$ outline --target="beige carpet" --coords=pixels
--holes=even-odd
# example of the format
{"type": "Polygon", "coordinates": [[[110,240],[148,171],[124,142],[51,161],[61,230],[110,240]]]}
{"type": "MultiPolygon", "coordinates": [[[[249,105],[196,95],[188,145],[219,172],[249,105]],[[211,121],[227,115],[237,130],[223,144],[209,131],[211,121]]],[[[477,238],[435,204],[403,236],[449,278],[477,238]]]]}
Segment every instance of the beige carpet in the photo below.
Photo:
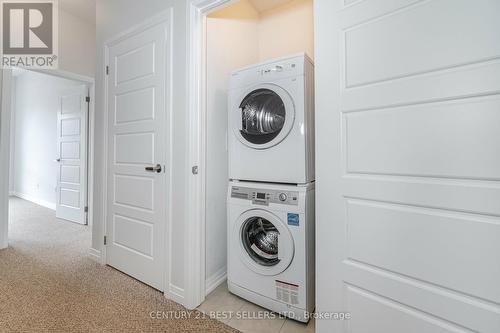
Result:
{"type": "Polygon", "coordinates": [[[165,299],[161,293],[110,267],[99,265],[87,256],[90,240],[90,234],[87,227],[56,219],[53,211],[35,205],[23,200],[11,198],[10,248],[0,251],[0,332],[174,332],[237,332],[222,323],[202,316],[199,312],[186,312],[182,306],[165,299]],[[162,319],[152,319],[150,313],[159,311],[162,319]],[[188,319],[170,319],[182,315],[192,317],[188,319]]]}

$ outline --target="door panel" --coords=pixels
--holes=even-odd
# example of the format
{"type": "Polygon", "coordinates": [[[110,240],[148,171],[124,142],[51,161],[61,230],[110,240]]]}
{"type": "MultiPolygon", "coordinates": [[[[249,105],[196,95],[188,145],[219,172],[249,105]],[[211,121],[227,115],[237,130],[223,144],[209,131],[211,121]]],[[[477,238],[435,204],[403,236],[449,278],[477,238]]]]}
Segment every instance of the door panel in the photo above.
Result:
{"type": "Polygon", "coordinates": [[[67,183],[78,184],[80,183],[80,167],[78,166],[70,166],[64,165],[66,166],[61,166],[61,177],[60,175],[61,182],[67,183]]]}
{"type": "Polygon", "coordinates": [[[167,62],[167,25],[163,23],[134,33],[109,46],[108,107],[108,196],[107,219],[107,263],[112,266],[160,290],[164,288],[165,231],[166,221],[166,180],[165,165],[168,165],[166,122],[167,118],[166,84],[167,62]],[[147,171],[145,167],[152,167],[157,165],[162,167],[161,172],[147,171]]]}
{"type": "Polygon", "coordinates": [[[348,303],[350,306],[351,314],[358,320],[353,320],[349,328],[349,332],[354,333],[381,332],[430,333],[454,333],[463,331],[452,325],[435,320],[432,316],[391,300],[355,287],[349,286],[346,289],[348,303]],[[377,320],[373,320],[376,318],[391,318],[391,321],[377,320]]]}
{"type": "MultiPolygon", "coordinates": [[[[472,5],[466,1],[456,1],[452,7],[449,1],[434,0],[427,3],[408,7],[394,5],[394,14],[384,13],[380,20],[370,17],[368,22],[362,23],[353,21],[354,25],[345,30],[345,49],[348,60],[345,64],[346,87],[352,87],[399,78],[413,76],[420,73],[428,73],[496,58],[500,52],[500,45],[498,41],[498,33],[492,27],[498,22],[498,12],[491,10],[492,1],[478,1],[472,5]],[[436,13],[447,13],[445,25],[442,17],[436,13]],[[428,51],[436,50],[430,58],[428,51]]],[[[357,10],[370,13],[365,8],[353,9],[348,12],[358,16],[357,10]]]]}
{"type": "Polygon", "coordinates": [[[117,54],[114,60],[116,71],[116,84],[122,84],[128,81],[139,78],[143,78],[149,75],[155,74],[155,41],[148,42],[144,46],[139,40],[139,42],[122,54],[117,54]]]}
{"type": "Polygon", "coordinates": [[[500,98],[500,96],[471,98],[467,101],[456,101],[383,109],[372,112],[351,112],[344,115],[345,128],[345,149],[347,156],[347,173],[353,173],[418,176],[427,177],[448,177],[471,179],[491,179],[500,180],[500,159],[497,153],[500,149],[500,140],[495,140],[485,146],[486,141],[500,132],[500,98]]]}
{"type": "Polygon", "coordinates": [[[316,4],[317,36],[317,225],[317,312],[351,312],[352,319],[348,321],[318,320],[318,332],[500,332],[500,207],[499,100],[500,38],[499,1],[433,0],[358,1],[349,5],[346,1],[318,0],[316,4]]]}
{"type": "Polygon", "coordinates": [[[59,218],[82,224],[87,224],[85,208],[86,204],[87,168],[87,126],[88,104],[85,99],[88,95],[88,88],[85,86],[78,86],[65,91],[60,95],[59,104],[57,133],[58,157],[57,189],[56,210],[56,216],[59,218]]]}
{"type": "Polygon", "coordinates": [[[115,136],[115,147],[116,162],[124,164],[153,164],[155,155],[154,152],[155,137],[154,133],[140,133],[138,134],[121,134],[115,136]]]}
{"type": "Polygon", "coordinates": [[[347,221],[348,229],[349,259],[364,263],[368,263],[379,268],[451,288],[478,297],[492,300],[500,304],[500,285],[489,285],[491,276],[500,276],[500,265],[491,265],[498,257],[500,250],[500,229],[495,218],[418,207],[361,200],[347,200],[347,221]],[[485,242],[488,246],[490,251],[485,251],[485,242]],[[403,262],[401,258],[412,258],[403,262]],[[445,239],[446,247],[442,247],[445,239]]]}
{"type": "Polygon", "coordinates": [[[115,115],[115,124],[144,120],[150,120],[154,119],[154,88],[147,88],[145,89],[123,94],[117,97],[115,115]]]}
{"type": "Polygon", "coordinates": [[[153,211],[154,207],[154,179],[147,177],[117,176],[115,178],[115,203],[122,205],[139,208],[144,210],[153,211]],[[134,189],[134,191],[130,191],[130,189],[134,189]]]}
{"type": "Polygon", "coordinates": [[[151,258],[153,254],[152,243],[153,245],[153,228],[151,224],[134,219],[118,216],[120,215],[115,215],[113,223],[114,223],[113,227],[114,243],[122,246],[132,251],[136,251],[151,258]]]}

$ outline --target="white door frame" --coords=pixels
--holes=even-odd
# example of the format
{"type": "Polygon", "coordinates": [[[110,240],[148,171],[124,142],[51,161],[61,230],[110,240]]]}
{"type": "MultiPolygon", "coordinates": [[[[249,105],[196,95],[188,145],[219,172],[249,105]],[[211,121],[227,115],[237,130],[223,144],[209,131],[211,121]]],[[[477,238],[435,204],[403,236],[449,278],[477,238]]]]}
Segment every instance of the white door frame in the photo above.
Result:
{"type": "MultiPolygon", "coordinates": [[[[2,76],[1,95],[2,99],[1,112],[0,145],[0,210],[1,214],[0,219],[0,249],[8,247],[8,227],[9,205],[9,180],[10,158],[10,129],[12,69],[2,69],[2,76]]],[[[88,156],[87,167],[87,185],[86,187],[87,205],[89,209],[87,214],[89,227],[92,231],[94,204],[93,186],[94,174],[94,147],[95,105],[94,101],[95,91],[95,83],[94,78],[62,70],[53,70],[29,69],[31,71],[75,81],[79,81],[88,87],[90,100],[88,114],[88,143],[87,152],[88,156]]]]}
{"type": "MultiPolygon", "coordinates": [[[[171,294],[170,290],[171,272],[170,265],[172,252],[171,245],[171,206],[172,190],[170,185],[172,177],[172,169],[171,165],[172,159],[171,139],[172,133],[172,86],[173,88],[172,76],[173,44],[173,9],[170,8],[160,13],[111,37],[104,42],[104,55],[105,67],[101,73],[96,74],[104,76],[104,95],[102,108],[104,112],[104,168],[103,191],[104,195],[103,202],[103,206],[101,219],[102,223],[102,234],[106,238],[107,231],[108,191],[108,141],[109,127],[108,118],[109,114],[108,103],[108,84],[109,78],[106,73],[106,69],[109,64],[109,46],[158,24],[166,22],[169,26],[168,37],[168,48],[166,54],[168,58],[166,62],[167,72],[165,73],[166,81],[166,103],[167,111],[165,127],[167,131],[166,136],[168,139],[166,146],[168,150],[166,155],[167,161],[171,164],[166,166],[167,170],[167,177],[165,182],[166,190],[166,199],[165,243],[165,252],[164,293],[165,297],[182,302],[176,296],[171,294]]],[[[100,254],[100,262],[107,265],[106,248],[104,244],[100,254]]]]}
{"type": "Polygon", "coordinates": [[[9,180],[10,158],[10,133],[11,97],[11,86],[12,70],[8,69],[2,69],[0,77],[0,85],[1,89],[0,94],[1,105],[0,114],[0,249],[8,248],[8,228],[9,206],[9,180]]]}
{"type": "Polygon", "coordinates": [[[195,308],[205,300],[205,285],[206,281],[205,260],[206,250],[205,246],[206,196],[206,153],[207,147],[206,136],[207,132],[206,87],[206,16],[212,12],[238,2],[240,0],[190,0],[189,9],[189,30],[188,53],[189,57],[188,70],[188,112],[189,162],[193,169],[188,182],[188,196],[191,208],[187,213],[186,235],[184,251],[186,255],[185,276],[185,301],[183,305],[190,309],[195,308]]]}

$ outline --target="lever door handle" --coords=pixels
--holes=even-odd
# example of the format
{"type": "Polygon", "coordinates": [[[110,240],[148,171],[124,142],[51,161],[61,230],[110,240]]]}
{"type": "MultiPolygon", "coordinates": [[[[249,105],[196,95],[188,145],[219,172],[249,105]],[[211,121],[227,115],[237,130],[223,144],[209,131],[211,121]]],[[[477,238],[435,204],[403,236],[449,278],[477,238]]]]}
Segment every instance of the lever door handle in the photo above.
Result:
{"type": "Polygon", "coordinates": [[[57,162],[61,162],[61,158],[58,158],[53,161],[57,162]]]}
{"type": "Polygon", "coordinates": [[[162,166],[159,164],[155,165],[157,166],[149,167],[145,167],[145,170],[149,172],[154,172],[161,173],[162,169],[162,166]]]}

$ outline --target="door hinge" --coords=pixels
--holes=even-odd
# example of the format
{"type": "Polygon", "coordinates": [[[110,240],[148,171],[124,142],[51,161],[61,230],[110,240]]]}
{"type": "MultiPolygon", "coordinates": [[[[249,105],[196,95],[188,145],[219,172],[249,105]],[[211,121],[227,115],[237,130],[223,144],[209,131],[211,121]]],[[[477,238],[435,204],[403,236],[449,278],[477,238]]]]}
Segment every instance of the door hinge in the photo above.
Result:
{"type": "Polygon", "coordinates": [[[88,213],[88,206],[85,206],[84,208],[84,212],[87,213],[88,213]]]}
{"type": "Polygon", "coordinates": [[[104,236],[104,245],[107,245],[107,236],[104,236]]]}
{"type": "Polygon", "coordinates": [[[109,66],[106,66],[105,72],[106,70],[106,75],[109,75],[109,66]]]}
{"type": "Polygon", "coordinates": [[[88,104],[90,102],[90,98],[88,95],[85,99],[88,104]]]}

